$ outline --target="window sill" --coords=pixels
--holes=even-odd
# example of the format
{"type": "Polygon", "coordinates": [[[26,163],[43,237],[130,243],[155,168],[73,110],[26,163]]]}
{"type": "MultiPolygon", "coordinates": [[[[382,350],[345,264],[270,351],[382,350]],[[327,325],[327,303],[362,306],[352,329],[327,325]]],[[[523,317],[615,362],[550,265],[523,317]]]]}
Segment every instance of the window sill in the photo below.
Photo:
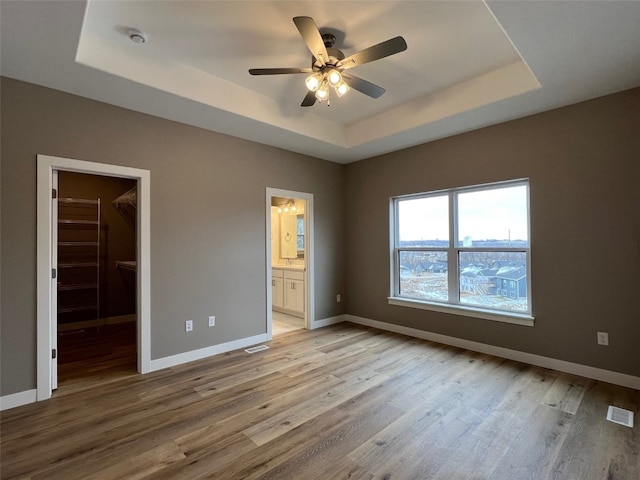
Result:
{"type": "Polygon", "coordinates": [[[527,326],[534,326],[535,317],[526,314],[506,313],[497,313],[471,307],[447,305],[399,297],[388,297],[388,304],[393,305],[435,311],[443,313],[459,315],[512,324],[527,326]]]}

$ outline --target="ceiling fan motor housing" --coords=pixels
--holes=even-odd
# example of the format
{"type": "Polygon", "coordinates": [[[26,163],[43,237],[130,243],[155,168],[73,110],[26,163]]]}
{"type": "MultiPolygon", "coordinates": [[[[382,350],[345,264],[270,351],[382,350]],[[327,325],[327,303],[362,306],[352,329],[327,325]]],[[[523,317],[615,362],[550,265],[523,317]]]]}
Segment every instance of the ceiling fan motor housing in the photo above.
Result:
{"type": "MultiPolygon", "coordinates": [[[[335,67],[337,63],[345,58],[345,56],[343,52],[336,48],[330,47],[326,49],[329,57],[326,62],[326,66],[335,67]]],[[[321,71],[322,67],[321,63],[314,57],[312,57],[312,67],[314,71],[321,71]]]]}

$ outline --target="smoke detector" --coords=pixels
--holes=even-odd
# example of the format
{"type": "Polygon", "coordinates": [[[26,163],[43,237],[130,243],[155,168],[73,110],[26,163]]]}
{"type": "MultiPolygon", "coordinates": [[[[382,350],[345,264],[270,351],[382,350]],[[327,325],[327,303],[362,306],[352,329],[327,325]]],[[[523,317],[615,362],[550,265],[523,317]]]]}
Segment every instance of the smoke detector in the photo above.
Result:
{"type": "Polygon", "coordinates": [[[128,35],[131,40],[132,41],[137,44],[142,44],[146,42],[147,38],[146,34],[143,32],[137,29],[131,29],[128,31],[128,35]]]}

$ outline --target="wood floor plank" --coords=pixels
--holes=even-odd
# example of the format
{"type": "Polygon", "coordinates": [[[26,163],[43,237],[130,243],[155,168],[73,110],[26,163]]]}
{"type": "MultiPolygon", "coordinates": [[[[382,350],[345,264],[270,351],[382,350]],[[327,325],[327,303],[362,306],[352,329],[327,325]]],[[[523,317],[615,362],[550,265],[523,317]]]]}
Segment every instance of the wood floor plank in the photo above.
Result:
{"type": "Polygon", "coordinates": [[[128,445],[136,453],[129,453],[127,460],[123,462],[113,462],[120,457],[121,451],[105,452],[101,455],[93,455],[86,461],[90,464],[90,468],[80,468],[76,465],[68,464],[64,467],[56,465],[33,476],[31,480],[41,480],[55,478],[63,478],[67,480],[100,480],[104,478],[124,478],[134,480],[142,479],[152,473],[163,469],[179,460],[186,457],[172,441],[157,446],[149,445],[142,452],[138,445],[128,445]]]}
{"type": "Polygon", "coordinates": [[[206,448],[210,441],[215,441],[223,431],[227,434],[233,434],[272,418],[320,395],[327,390],[344,382],[336,377],[327,376],[316,378],[312,378],[300,383],[296,388],[287,390],[281,394],[272,396],[266,401],[262,403],[208,425],[200,429],[196,429],[189,433],[176,439],[183,449],[188,452],[202,448],[206,448]]]}
{"type": "Polygon", "coordinates": [[[586,379],[581,380],[573,376],[565,374],[558,374],[551,387],[542,401],[542,404],[573,415],[577,412],[585,392],[585,388],[590,382],[586,379]]]}
{"type": "Polygon", "coordinates": [[[242,433],[223,435],[219,432],[214,436],[209,436],[207,448],[187,449],[180,445],[185,452],[184,458],[175,462],[163,469],[152,473],[144,478],[156,480],[173,480],[183,478],[191,480],[203,478],[216,478],[220,472],[232,467],[242,455],[253,455],[256,445],[242,433]]]}
{"type": "Polygon", "coordinates": [[[324,352],[312,351],[289,354],[283,357],[265,364],[260,364],[252,368],[219,379],[214,381],[205,383],[194,388],[200,395],[205,396],[211,395],[239,385],[254,381],[269,374],[306,363],[325,356],[324,352]]]}
{"type": "Polygon", "coordinates": [[[523,429],[529,428],[529,421],[554,380],[542,369],[535,367],[526,367],[522,375],[514,377],[497,404],[487,409],[481,423],[458,441],[455,449],[433,475],[434,480],[490,478],[496,466],[503,458],[523,429]]]}
{"type": "Polygon", "coordinates": [[[302,452],[310,442],[313,442],[316,438],[328,435],[345,422],[348,417],[346,413],[338,409],[334,409],[314,418],[297,428],[292,430],[278,441],[270,442],[264,445],[255,447],[252,451],[237,457],[234,462],[222,469],[217,469],[205,478],[215,478],[221,480],[234,480],[238,479],[249,480],[256,480],[271,470],[292,459],[299,458],[302,452]]]}
{"type": "Polygon", "coordinates": [[[501,462],[497,464],[491,475],[491,479],[502,480],[517,478],[525,480],[536,480],[540,478],[553,478],[553,469],[556,459],[572,425],[574,420],[571,415],[558,410],[541,405],[536,410],[530,419],[529,428],[523,429],[507,451],[501,462]]]}
{"type": "Polygon", "coordinates": [[[282,477],[277,480],[282,480],[285,478],[292,479],[303,478],[306,480],[324,480],[328,479],[337,480],[371,480],[375,477],[364,468],[356,464],[346,457],[342,457],[336,462],[329,465],[327,469],[318,474],[312,470],[304,472],[302,477],[282,477]]]}
{"type": "Polygon", "coordinates": [[[142,376],[124,372],[126,349],[112,348],[112,363],[101,352],[95,365],[80,372],[79,361],[69,362],[68,378],[50,400],[5,411],[0,416],[0,479],[111,479],[326,480],[354,479],[421,480],[628,480],[640,478],[640,428],[630,429],[605,420],[607,405],[640,411],[640,392],[592,380],[357,325],[342,324],[312,331],[294,330],[273,339],[268,350],[252,354],[237,350],[142,376]]]}
{"type": "Polygon", "coordinates": [[[285,434],[291,430],[317,416],[322,414],[346,401],[356,395],[380,384],[388,377],[372,372],[363,372],[344,383],[338,385],[316,397],[300,403],[291,408],[255,425],[245,430],[244,433],[255,443],[260,446],[285,434]]]}
{"type": "Polygon", "coordinates": [[[523,375],[523,369],[512,370],[500,368],[503,362],[483,355],[461,352],[455,359],[455,368],[448,377],[440,375],[427,376],[421,382],[424,388],[406,394],[401,398],[413,397],[414,401],[408,404],[419,405],[347,456],[357,463],[364,466],[378,478],[388,475],[404,478],[431,478],[456,450],[456,446],[461,442],[482,423],[488,411],[492,410],[517,376],[523,375]],[[424,456],[423,451],[430,451],[430,456],[424,456]],[[494,377],[494,381],[486,382],[489,377],[494,377]]]}
{"type": "Polygon", "coordinates": [[[280,371],[288,375],[294,376],[314,371],[316,374],[320,373],[320,368],[324,368],[324,372],[335,372],[339,363],[343,365],[352,365],[360,360],[362,362],[369,360],[372,354],[380,349],[388,349],[390,339],[379,338],[378,334],[368,338],[352,337],[318,349],[325,356],[312,359],[302,364],[297,364],[290,367],[286,367],[280,371]]]}
{"type": "Polygon", "coordinates": [[[640,394],[629,389],[593,382],[586,391],[583,400],[574,418],[574,428],[569,431],[553,466],[553,473],[556,478],[594,478],[612,480],[620,480],[633,477],[639,472],[640,460],[640,431],[637,427],[632,429],[603,420],[610,404],[632,409],[637,405],[637,398],[640,394]]]}
{"type": "Polygon", "coordinates": [[[259,480],[279,480],[285,478],[295,479],[300,478],[353,478],[372,478],[371,474],[358,466],[352,461],[343,456],[345,452],[352,450],[386,427],[396,419],[400,417],[404,412],[388,404],[371,397],[382,389],[369,389],[348,402],[340,405],[339,410],[346,414],[343,422],[336,423],[335,427],[319,438],[312,438],[308,444],[288,460],[283,462],[260,477],[259,480]],[[335,464],[337,458],[344,458],[344,465],[340,466],[335,464]],[[371,395],[366,395],[372,392],[376,392],[371,395]]]}

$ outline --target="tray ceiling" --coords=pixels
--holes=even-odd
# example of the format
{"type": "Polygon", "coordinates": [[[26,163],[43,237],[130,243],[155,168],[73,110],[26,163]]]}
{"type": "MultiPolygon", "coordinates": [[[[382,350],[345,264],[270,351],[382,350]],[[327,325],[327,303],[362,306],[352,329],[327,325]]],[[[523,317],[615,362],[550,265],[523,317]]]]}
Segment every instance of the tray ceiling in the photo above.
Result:
{"type": "Polygon", "coordinates": [[[640,85],[640,2],[418,2],[396,1],[364,2],[244,2],[162,1],[18,2],[2,1],[2,75],[39,84],[154,115],[337,162],[346,163],[640,85]],[[310,67],[311,58],[291,19],[300,15],[312,16],[321,30],[336,34],[338,48],[349,54],[398,35],[407,39],[408,51],[353,69],[353,73],[386,89],[384,96],[374,100],[356,91],[306,109],[299,106],[305,94],[304,75],[249,76],[248,68],[310,67]],[[132,43],[127,33],[131,27],[142,30],[148,37],[145,44],[132,43]]]}

